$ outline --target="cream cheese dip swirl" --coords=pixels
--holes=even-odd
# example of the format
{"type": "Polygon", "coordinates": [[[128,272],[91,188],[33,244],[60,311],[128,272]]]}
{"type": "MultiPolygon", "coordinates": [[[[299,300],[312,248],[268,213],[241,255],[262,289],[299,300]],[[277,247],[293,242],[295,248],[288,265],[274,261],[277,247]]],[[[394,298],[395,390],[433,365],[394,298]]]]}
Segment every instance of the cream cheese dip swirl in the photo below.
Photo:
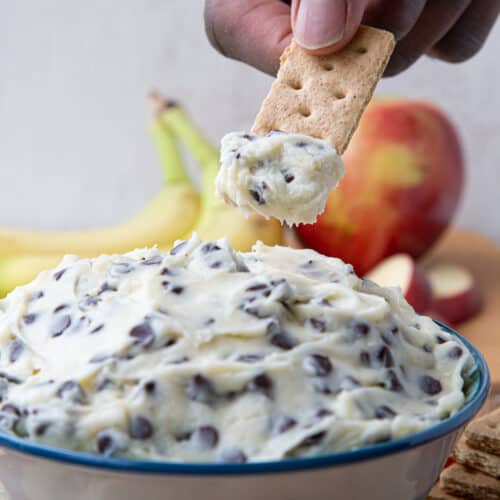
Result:
{"type": "Polygon", "coordinates": [[[204,243],[194,236],[165,255],[154,249],[92,259],[65,258],[57,269],[44,272],[30,284],[16,289],[0,303],[0,425],[4,431],[44,444],[106,455],[155,460],[202,462],[247,462],[324,454],[402,437],[430,426],[456,412],[463,404],[463,375],[471,367],[471,355],[457,339],[440,330],[429,318],[417,316],[396,289],[386,289],[357,277],[350,266],[312,251],[256,245],[251,253],[236,253],[226,240],[204,243]]]}
{"type": "Polygon", "coordinates": [[[274,131],[265,136],[239,132],[232,132],[223,137],[221,144],[221,165],[216,181],[216,193],[228,203],[239,207],[245,214],[256,212],[266,217],[274,217],[289,224],[313,223],[319,214],[323,212],[330,192],[338,183],[344,172],[344,166],[342,160],[328,141],[301,134],[291,134],[279,131],[274,131]]]}

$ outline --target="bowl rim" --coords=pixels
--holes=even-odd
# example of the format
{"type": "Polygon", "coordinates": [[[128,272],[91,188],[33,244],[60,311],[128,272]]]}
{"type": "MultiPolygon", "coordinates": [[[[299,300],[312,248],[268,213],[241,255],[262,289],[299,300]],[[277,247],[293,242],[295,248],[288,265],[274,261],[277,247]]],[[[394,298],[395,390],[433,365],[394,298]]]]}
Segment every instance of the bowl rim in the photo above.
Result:
{"type": "Polygon", "coordinates": [[[19,453],[59,462],[68,465],[84,466],[88,468],[110,470],[130,473],[198,476],[203,475],[242,475],[299,471],[344,465],[385,456],[420,446],[443,437],[466,424],[479,410],[487,397],[490,385],[490,378],[488,368],[483,356],[473,344],[448,326],[434,320],[441,329],[457,337],[470,351],[474,361],[478,378],[475,390],[467,403],[452,416],[426,429],[399,439],[372,445],[349,451],[341,451],[313,457],[301,457],[278,461],[252,462],[241,464],[148,461],[123,458],[105,457],[100,455],[41,445],[21,438],[0,433],[0,446],[19,453]]]}

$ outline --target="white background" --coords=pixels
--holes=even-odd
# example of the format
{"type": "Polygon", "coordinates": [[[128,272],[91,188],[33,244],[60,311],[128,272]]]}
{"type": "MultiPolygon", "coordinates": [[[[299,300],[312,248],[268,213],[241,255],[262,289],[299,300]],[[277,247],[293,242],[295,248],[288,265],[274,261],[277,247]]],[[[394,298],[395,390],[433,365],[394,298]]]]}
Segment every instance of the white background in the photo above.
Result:
{"type": "MultiPolygon", "coordinates": [[[[147,133],[148,107],[145,95],[153,86],[182,101],[216,141],[228,130],[248,128],[270,83],[271,79],[242,64],[224,59],[210,47],[205,37],[202,19],[202,0],[88,0],[84,1],[44,0],[0,0],[0,224],[44,228],[90,227],[124,220],[142,207],[158,189],[161,178],[158,161],[147,133]]],[[[500,186],[500,28],[498,24],[483,51],[470,62],[455,66],[427,59],[423,60],[403,75],[383,81],[378,92],[429,98],[439,103],[451,116],[461,131],[467,158],[468,181],[458,220],[461,225],[478,229],[500,241],[500,212],[498,205],[500,186]]]]}

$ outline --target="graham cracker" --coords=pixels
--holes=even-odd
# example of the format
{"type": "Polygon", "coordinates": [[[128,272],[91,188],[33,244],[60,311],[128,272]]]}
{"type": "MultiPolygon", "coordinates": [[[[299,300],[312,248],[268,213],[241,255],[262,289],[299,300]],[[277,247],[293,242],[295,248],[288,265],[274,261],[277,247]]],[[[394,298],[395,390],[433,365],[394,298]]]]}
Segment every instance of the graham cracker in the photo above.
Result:
{"type": "Polygon", "coordinates": [[[366,26],[361,26],[351,42],[338,52],[329,55],[319,56],[310,54],[294,41],[286,48],[281,57],[281,64],[277,76],[255,120],[252,132],[263,136],[273,130],[280,130],[291,133],[300,133],[329,140],[340,155],[344,152],[364,110],[371,98],[377,83],[381,77],[395,46],[394,36],[390,32],[366,26]]]}
{"type": "Polygon", "coordinates": [[[435,484],[431,490],[428,494],[426,498],[426,500],[453,500],[461,498],[447,493],[440,488],[439,484],[435,484]]]}
{"type": "Polygon", "coordinates": [[[462,437],[455,446],[454,455],[457,462],[467,466],[478,470],[498,479],[500,479],[500,456],[494,455],[478,449],[473,448],[466,443],[465,437],[462,437]]]}
{"type": "Polygon", "coordinates": [[[471,422],[466,428],[464,433],[467,444],[472,447],[494,455],[500,455],[500,408],[498,408],[492,412],[487,414],[482,417],[471,422]]]}
{"type": "Polygon", "coordinates": [[[439,484],[441,489],[449,494],[470,499],[491,500],[500,500],[500,480],[494,478],[483,473],[457,463],[450,466],[442,471],[439,484]]]}

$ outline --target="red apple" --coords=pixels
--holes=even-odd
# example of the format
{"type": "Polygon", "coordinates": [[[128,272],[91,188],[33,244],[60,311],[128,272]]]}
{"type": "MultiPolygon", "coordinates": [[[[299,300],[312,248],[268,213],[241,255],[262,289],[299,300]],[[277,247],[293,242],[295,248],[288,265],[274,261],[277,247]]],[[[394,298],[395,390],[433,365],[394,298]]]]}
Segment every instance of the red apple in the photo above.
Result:
{"type": "Polygon", "coordinates": [[[455,324],[462,322],[478,313],[482,305],[482,296],[473,276],[467,269],[457,265],[442,263],[444,264],[436,264],[427,270],[433,294],[433,300],[429,310],[434,312],[444,318],[446,323],[455,324]]]}
{"type": "Polygon", "coordinates": [[[396,254],[384,260],[369,272],[366,277],[378,284],[382,286],[399,286],[405,298],[413,307],[416,311],[421,313],[427,309],[431,302],[431,287],[424,271],[409,254],[396,254]]]}
{"type": "Polygon", "coordinates": [[[303,244],[327,255],[339,257],[355,266],[357,274],[364,274],[385,257],[397,253],[407,253],[415,257],[420,256],[433,244],[450,222],[462,192],[463,178],[463,158],[457,131],[447,118],[436,106],[422,101],[401,99],[374,100],[367,108],[344,156],[347,171],[338,188],[331,192],[325,211],[314,225],[299,225],[297,232],[303,244]]]}

